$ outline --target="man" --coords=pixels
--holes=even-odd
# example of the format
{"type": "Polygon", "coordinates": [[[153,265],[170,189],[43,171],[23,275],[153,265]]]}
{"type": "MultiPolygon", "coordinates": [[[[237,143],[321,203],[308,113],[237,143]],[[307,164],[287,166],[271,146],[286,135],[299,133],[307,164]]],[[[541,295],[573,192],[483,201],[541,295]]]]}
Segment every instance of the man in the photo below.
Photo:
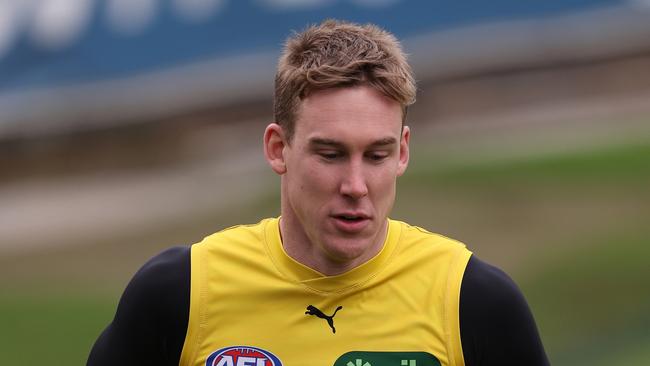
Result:
{"type": "Polygon", "coordinates": [[[137,273],[125,291],[114,320],[97,340],[87,365],[310,366],[548,365],[532,316],[520,291],[504,273],[472,256],[463,244],[405,223],[387,219],[395,198],[396,180],[408,166],[410,130],[404,124],[407,106],[414,102],[416,90],[411,71],[395,37],[374,26],[328,21],[289,38],[279,63],[275,89],[275,120],[264,131],[264,154],[273,171],[281,177],[281,217],[223,230],[188,248],[174,248],[157,255],[137,273]]]}

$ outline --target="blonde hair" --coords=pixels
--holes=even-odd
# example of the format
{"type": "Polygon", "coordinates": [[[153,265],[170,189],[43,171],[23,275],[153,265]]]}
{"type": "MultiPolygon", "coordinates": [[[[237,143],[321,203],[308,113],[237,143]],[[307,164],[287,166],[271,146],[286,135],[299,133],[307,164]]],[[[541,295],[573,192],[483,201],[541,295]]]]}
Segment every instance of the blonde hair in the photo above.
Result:
{"type": "Polygon", "coordinates": [[[279,60],[277,73],[275,79],[274,116],[276,121],[284,130],[290,142],[294,132],[300,102],[313,91],[338,87],[348,87],[364,84],[372,87],[398,102],[402,107],[403,113],[402,123],[405,119],[407,107],[415,102],[416,88],[412,71],[397,39],[390,33],[372,24],[361,25],[337,20],[327,20],[320,24],[311,26],[302,32],[294,34],[286,40],[283,52],[279,60]]]}

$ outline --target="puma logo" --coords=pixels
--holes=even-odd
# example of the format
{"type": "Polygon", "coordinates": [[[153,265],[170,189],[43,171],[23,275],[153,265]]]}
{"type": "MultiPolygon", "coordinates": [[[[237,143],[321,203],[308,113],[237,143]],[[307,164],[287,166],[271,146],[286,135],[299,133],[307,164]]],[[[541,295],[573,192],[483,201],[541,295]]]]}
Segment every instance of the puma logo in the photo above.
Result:
{"type": "Polygon", "coordinates": [[[343,308],[342,306],[338,306],[332,315],[330,316],[325,315],[321,310],[312,305],[308,305],[305,314],[310,315],[314,315],[318,317],[326,320],[328,324],[331,328],[334,334],[335,332],[336,334],[336,330],[334,326],[333,319],[337,312],[343,308]]]}

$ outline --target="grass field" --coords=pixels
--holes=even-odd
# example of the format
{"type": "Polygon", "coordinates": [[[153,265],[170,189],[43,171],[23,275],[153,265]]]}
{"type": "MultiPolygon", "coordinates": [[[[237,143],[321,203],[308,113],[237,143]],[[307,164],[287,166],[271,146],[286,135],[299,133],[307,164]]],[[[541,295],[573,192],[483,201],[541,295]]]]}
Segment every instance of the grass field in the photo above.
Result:
{"type": "MultiPolygon", "coordinates": [[[[393,216],[462,240],[479,256],[506,269],[525,292],[537,320],[547,351],[554,365],[650,365],[650,291],[648,287],[650,248],[650,142],[520,159],[507,159],[455,164],[437,156],[422,154],[413,162],[408,174],[400,180],[399,199],[393,216]]],[[[141,263],[168,245],[192,242],[221,227],[240,222],[250,222],[277,212],[277,194],[272,186],[267,198],[234,212],[215,212],[207,217],[194,217],[162,231],[104,238],[91,244],[77,243],[65,248],[53,248],[36,253],[25,253],[0,259],[0,352],[6,365],[34,365],[46,362],[52,365],[78,365],[84,363],[93,341],[111,319],[122,288],[141,263]]]]}

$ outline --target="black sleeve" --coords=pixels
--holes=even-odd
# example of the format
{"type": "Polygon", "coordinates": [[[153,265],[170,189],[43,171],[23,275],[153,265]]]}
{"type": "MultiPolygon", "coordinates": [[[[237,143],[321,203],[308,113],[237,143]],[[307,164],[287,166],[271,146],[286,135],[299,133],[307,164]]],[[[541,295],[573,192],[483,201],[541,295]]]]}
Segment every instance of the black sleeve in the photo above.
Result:
{"type": "Polygon", "coordinates": [[[114,319],[98,338],[90,353],[87,366],[120,365],[178,365],[185,337],[189,315],[190,281],[190,247],[175,247],[162,252],[147,262],[135,275],[126,288],[120,300],[114,319]]]}
{"type": "Polygon", "coordinates": [[[460,327],[463,353],[466,366],[515,365],[525,365],[529,366],[550,365],[539,336],[534,319],[523,295],[514,282],[502,271],[472,256],[469,261],[461,284],[460,303],[460,327]]]}

